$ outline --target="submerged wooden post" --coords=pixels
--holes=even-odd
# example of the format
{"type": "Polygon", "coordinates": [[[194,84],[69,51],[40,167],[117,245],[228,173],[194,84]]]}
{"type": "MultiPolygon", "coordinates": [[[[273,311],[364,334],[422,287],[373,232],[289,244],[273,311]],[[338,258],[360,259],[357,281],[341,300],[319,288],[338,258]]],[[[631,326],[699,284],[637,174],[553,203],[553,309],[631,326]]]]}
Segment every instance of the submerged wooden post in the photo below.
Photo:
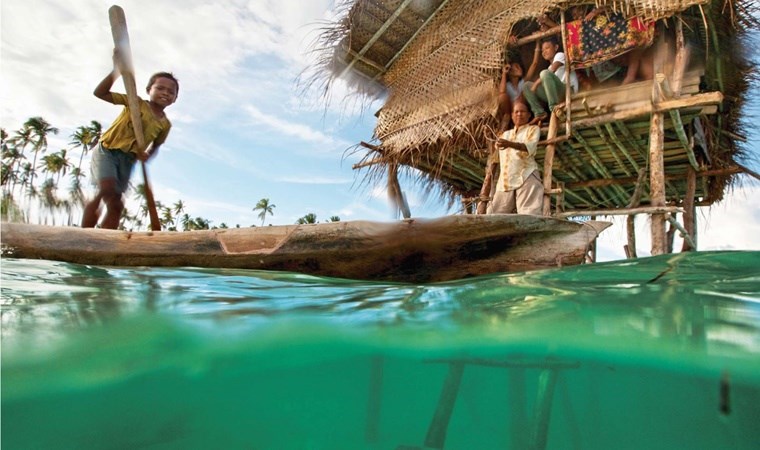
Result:
{"type": "Polygon", "coordinates": [[[458,394],[464,369],[464,363],[458,362],[452,362],[449,366],[449,370],[446,379],[442,388],[434,416],[429,426],[424,445],[426,448],[435,449],[443,449],[448,426],[458,394]]]}
{"type": "Polygon", "coordinates": [[[551,216],[551,200],[552,178],[553,162],[556,143],[553,141],[557,134],[558,126],[558,119],[555,113],[551,111],[547,137],[547,140],[552,142],[546,146],[544,161],[544,169],[543,176],[544,192],[543,215],[546,216],[551,216]]]}
{"type": "Polygon", "coordinates": [[[531,448],[537,450],[544,450],[547,445],[550,419],[555,388],[557,383],[559,373],[559,369],[554,368],[550,369],[545,369],[539,374],[538,393],[538,397],[536,401],[535,415],[532,433],[532,444],[531,448]]]}
{"type": "MultiPolygon", "coordinates": [[[[655,110],[651,115],[650,130],[649,161],[650,169],[650,202],[653,207],[665,206],[666,198],[664,164],[664,113],[656,111],[656,106],[663,99],[662,90],[660,83],[664,81],[663,67],[666,56],[664,40],[661,35],[657,43],[654,65],[655,78],[652,87],[652,102],[655,106],[655,110]]],[[[651,214],[651,252],[652,256],[666,253],[667,247],[664,214],[651,214]]]]}

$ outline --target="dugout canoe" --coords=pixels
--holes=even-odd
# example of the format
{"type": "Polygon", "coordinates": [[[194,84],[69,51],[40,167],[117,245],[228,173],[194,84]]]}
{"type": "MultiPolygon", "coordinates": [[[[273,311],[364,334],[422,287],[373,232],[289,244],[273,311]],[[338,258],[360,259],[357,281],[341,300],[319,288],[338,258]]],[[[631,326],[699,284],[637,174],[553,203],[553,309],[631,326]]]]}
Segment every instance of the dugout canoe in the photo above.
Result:
{"type": "Polygon", "coordinates": [[[8,223],[3,223],[0,238],[3,256],[44,259],[99,266],[133,266],[231,268],[284,271],[353,279],[416,282],[442,281],[500,272],[517,272],[584,263],[589,246],[610,223],[596,221],[580,222],[524,215],[455,215],[432,219],[411,219],[389,222],[352,221],[315,224],[205,230],[181,232],[138,232],[8,223]]]}

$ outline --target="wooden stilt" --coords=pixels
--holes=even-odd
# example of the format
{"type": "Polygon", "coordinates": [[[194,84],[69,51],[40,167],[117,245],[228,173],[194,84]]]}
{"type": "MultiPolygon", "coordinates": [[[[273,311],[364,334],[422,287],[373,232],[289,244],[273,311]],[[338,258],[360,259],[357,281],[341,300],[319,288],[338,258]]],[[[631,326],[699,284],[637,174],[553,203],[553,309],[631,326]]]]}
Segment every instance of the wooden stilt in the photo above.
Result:
{"type": "MultiPolygon", "coordinates": [[[[696,244],[696,209],[695,205],[696,183],[696,171],[690,167],[687,173],[687,181],[683,207],[684,208],[683,219],[685,231],[690,236],[693,243],[696,244]]],[[[689,243],[687,239],[684,239],[681,251],[684,252],[697,250],[696,246],[692,247],[691,243],[689,243]]]]}
{"type": "Polygon", "coordinates": [[[488,141],[487,146],[489,152],[489,156],[486,165],[484,179],[481,189],[478,203],[477,204],[477,214],[485,214],[487,211],[488,202],[490,201],[490,196],[492,188],[495,169],[498,167],[497,161],[498,162],[497,154],[493,141],[488,141]]]}
{"type": "MultiPolygon", "coordinates": [[[[566,76],[567,80],[565,83],[566,90],[565,95],[565,136],[572,136],[571,117],[571,102],[572,90],[570,80],[573,68],[570,60],[568,57],[565,63],[569,65],[566,69],[566,76]]],[[[566,49],[567,37],[565,19],[565,13],[563,9],[560,15],[561,19],[561,33],[563,45],[566,49]]]]}
{"type": "Polygon", "coordinates": [[[545,450],[548,439],[548,431],[554,394],[555,389],[559,373],[559,369],[546,369],[541,372],[539,378],[538,395],[536,403],[536,413],[532,438],[533,444],[531,448],[535,450],[545,450]]]}
{"type": "Polygon", "coordinates": [[[627,235],[626,257],[629,259],[637,258],[635,226],[635,215],[628,215],[626,219],[627,235]]]}
{"type": "Polygon", "coordinates": [[[676,225],[673,223],[677,223],[675,218],[673,218],[670,215],[668,219],[669,225],[666,234],[666,253],[673,253],[673,245],[674,241],[675,233],[677,229],[676,225]]]}
{"type": "MultiPolygon", "coordinates": [[[[544,193],[543,216],[551,216],[551,200],[552,180],[553,162],[556,145],[555,143],[551,143],[546,146],[544,161],[543,183],[544,185],[544,193]]],[[[550,141],[556,137],[558,129],[558,119],[555,113],[551,111],[547,139],[550,141]]]]}
{"type": "MultiPolygon", "coordinates": [[[[671,214],[667,214],[666,219],[670,223],[673,234],[677,230],[683,235],[684,241],[689,243],[693,247],[695,247],[694,243],[691,237],[681,225],[677,221],[671,214]]],[[[672,247],[672,242],[670,246],[672,247]]]]}
{"type": "Polygon", "coordinates": [[[395,164],[388,164],[388,192],[389,196],[402,215],[404,219],[408,219],[411,217],[411,213],[398,181],[397,170],[398,166],[395,164]]]}
{"type": "MultiPolygon", "coordinates": [[[[666,201],[664,163],[663,149],[664,145],[664,117],[662,112],[653,112],[651,117],[650,130],[649,164],[650,168],[650,202],[653,207],[665,206],[666,201]]],[[[667,247],[665,229],[665,218],[663,214],[651,214],[651,255],[665,254],[667,247]]],[[[652,91],[652,101],[655,106],[663,99],[661,85],[658,81],[664,81],[663,69],[666,56],[664,40],[661,36],[657,44],[654,64],[655,74],[655,80],[652,91]]]]}
{"type": "Polygon", "coordinates": [[[460,362],[454,362],[449,364],[449,371],[440,394],[439,401],[434,416],[428,429],[427,435],[424,444],[425,448],[434,449],[443,449],[449,422],[459,390],[464,369],[465,364],[460,362]]]}

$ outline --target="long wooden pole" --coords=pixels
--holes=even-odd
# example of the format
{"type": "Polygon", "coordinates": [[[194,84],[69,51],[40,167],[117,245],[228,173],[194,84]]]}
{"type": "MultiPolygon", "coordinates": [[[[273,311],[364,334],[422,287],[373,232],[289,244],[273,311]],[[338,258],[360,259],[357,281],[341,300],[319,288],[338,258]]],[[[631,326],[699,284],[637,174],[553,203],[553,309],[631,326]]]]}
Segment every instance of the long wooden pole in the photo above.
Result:
{"type": "MultiPolygon", "coordinates": [[[[543,211],[544,216],[551,216],[551,198],[552,182],[553,162],[556,145],[552,143],[546,146],[544,161],[543,182],[544,188],[543,211]]],[[[559,120],[553,110],[550,114],[550,119],[547,137],[550,141],[556,137],[558,128],[558,122],[559,120]]]]}
{"type": "MultiPolygon", "coordinates": [[[[137,93],[128,32],[124,10],[119,5],[114,5],[109,8],[109,18],[115,47],[121,60],[120,69],[127,95],[129,112],[139,152],[143,154],[146,150],[146,145],[140,113],[140,100],[137,93]]],[[[141,167],[144,180],[145,195],[151,224],[152,231],[160,231],[161,227],[152,191],[149,184],[145,162],[141,160],[141,167]]]]}
{"type": "MultiPolygon", "coordinates": [[[[650,203],[652,207],[664,207],[666,202],[664,159],[663,149],[664,145],[664,116],[662,112],[654,112],[651,117],[650,130],[649,156],[650,176],[650,203]]],[[[653,213],[651,217],[651,252],[652,256],[666,253],[665,216],[661,213],[653,213]]],[[[654,63],[655,75],[655,81],[652,86],[652,104],[656,105],[663,100],[662,89],[657,79],[663,76],[665,56],[664,40],[661,36],[656,45],[656,54],[654,63]]]]}
{"type": "Polygon", "coordinates": [[[566,65],[565,70],[565,118],[565,135],[569,137],[572,135],[571,116],[571,98],[572,94],[571,83],[571,78],[573,67],[570,60],[567,55],[567,38],[565,16],[565,12],[563,9],[560,14],[561,18],[561,27],[562,47],[565,54],[566,65]]]}

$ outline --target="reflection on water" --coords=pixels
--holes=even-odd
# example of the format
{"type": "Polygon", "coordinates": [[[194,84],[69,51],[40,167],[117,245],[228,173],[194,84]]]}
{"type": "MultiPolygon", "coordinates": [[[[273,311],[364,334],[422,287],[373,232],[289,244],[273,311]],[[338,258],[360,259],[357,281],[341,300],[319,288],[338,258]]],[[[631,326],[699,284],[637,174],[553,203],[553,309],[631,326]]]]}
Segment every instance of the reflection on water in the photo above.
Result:
{"type": "Polygon", "coordinates": [[[400,448],[756,448],[760,435],[755,423],[760,410],[760,252],[715,252],[677,255],[517,274],[502,274],[444,283],[419,285],[340,280],[285,273],[236,270],[119,268],[81,266],[49,261],[2,259],[2,443],[11,448],[232,448],[313,449],[400,448]]]}

